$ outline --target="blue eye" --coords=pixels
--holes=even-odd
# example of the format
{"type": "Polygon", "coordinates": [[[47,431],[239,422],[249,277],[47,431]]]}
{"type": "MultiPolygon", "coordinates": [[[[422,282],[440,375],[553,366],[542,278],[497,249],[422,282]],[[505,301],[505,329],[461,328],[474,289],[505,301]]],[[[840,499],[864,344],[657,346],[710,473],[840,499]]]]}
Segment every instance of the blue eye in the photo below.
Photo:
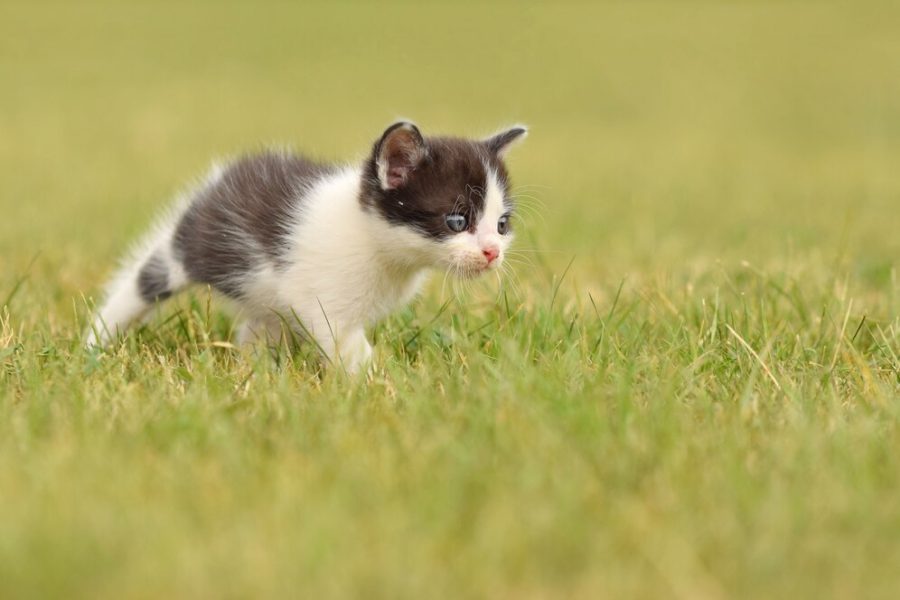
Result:
{"type": "Polygon", "coordinates": [[[468,220],[465,215],[457,214],[448,214],[445,219],[448,228],[455,232],[461,232],[467,229],[468,225],[468,220]]]}
{"type": "Polygon", "coordinates": [[[510,226],[509,219],[510,219],[509,215],[504,215],[499,218],[497,230],[499,234],[504,235],[509,232],[510,226]]]}

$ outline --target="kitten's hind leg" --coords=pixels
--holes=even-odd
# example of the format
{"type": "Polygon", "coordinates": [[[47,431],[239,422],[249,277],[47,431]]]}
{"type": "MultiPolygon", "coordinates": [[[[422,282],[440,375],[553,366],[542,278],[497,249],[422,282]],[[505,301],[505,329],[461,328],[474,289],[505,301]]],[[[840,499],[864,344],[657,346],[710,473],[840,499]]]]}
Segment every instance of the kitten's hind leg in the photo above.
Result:
{"type": "Polygon", "coordinates": [[[156,302],[164,300],[184,287],[188,282],[182,267],[174,258],[168,245],[163,245],[141,257],[121,270],[108,287],[105,299],[86,334],[85,346],[89,347],[105,345],[127,329],[133,322],[146,314],[156,302]]]}

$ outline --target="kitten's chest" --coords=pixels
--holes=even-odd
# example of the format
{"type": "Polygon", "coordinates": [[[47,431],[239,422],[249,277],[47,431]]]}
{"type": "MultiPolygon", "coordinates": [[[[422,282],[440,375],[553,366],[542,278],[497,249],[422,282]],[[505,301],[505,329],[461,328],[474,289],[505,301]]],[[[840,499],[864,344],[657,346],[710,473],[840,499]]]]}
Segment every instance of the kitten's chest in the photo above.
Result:
{"type": "Polygon", "coordinates": [[[385,263],[379,259],[377,251],[362,239],[335,236],[312,247],[306,246],[298,251],[294,260],[282,279],[283,300],[289,304],[298,303],[319,306],[342,320],[368,324],[387,315],[409,301],[418,293],[426,279],[427,271],[419,268],[401,268],[385,263]]]}
{"type": "Polygon", "coordinates": [[[386,313],[408,302],[420,292],[427,278],[427,271],[420,271],[410,272],[401,276],[395,274],[385,273],[382,279],[374,284],[373,297],[376,303],[382,306],[382,310],[386,313]]]}
{"type": "Polygon", "coordinates": [[[414,260],[418,253],[405,247],[397,247],[398,233],[360,206],[358,199],[358,174],[346,173],[312,191],[303,203],[306,207],[292,233],[284,289],[286,302],[308,301],[322,307],[346,321],[369,322],[384,316],[412,298],[420,288],[425,278],[422,262],[414,260]]]}
{"type": "Polygon", "coordinates": [[[361,321],[369,323],[386,316],[409,302],[418,294],[427,278],[427,272],[423,270],[400,271],[383,267],[375,263],[364,264],[358,263],[359,269],[346,273],[341,283],[341,291],[332,298],[332,303],[345,305],[349,316],[356,316],[361,321]]]}

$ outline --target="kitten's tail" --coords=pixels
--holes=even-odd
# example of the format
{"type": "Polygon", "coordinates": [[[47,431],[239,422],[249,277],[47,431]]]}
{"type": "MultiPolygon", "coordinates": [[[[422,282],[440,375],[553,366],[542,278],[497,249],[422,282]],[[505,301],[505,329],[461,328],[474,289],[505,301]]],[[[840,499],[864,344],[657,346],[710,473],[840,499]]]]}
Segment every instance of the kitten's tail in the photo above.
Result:
{"type": "Polygon", "coordinates": [[[144,316],[157,301],[164,300],[184,287],[189,281],[173,249],[176,219],[169,219],[157,227],[151,235],[133,251],[122,267],[107,286],[102,305],[93,318],[92,323],[85,335],[85,345],[89,347],[105,345],[122,333],[136,320],[144,316]]]}

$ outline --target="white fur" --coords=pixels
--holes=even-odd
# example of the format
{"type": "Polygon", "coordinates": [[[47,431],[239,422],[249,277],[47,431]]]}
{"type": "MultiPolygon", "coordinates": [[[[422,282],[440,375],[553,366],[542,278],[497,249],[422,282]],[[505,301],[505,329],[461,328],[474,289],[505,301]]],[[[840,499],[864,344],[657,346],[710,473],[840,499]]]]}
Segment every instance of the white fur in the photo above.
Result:
{"type": "Polygon", "coordinates": [[[189,283],[181,265],[173,256],[172,240],[178,213],[162,218],[146,237],[136,244],[106,289],[104,304],[87,333],[86,346],[103,345],[122,332],[135,320],[142,318],[151,308],[141,297],[138,290],[138,275],[141,268],[152,255],[157,254],[167,267],[170,287],[175,291],[189,283]]]}
{"type": "Polygon", "coordinates": [[[283,277],[277,297],[282,306],[290,306],[317,340],[327,355],[342,357],[346,367],[352,369],[371,355],[371,349],[364,335],[364,328],[408,301],[418,292],[429,268],[441,254],[435,243],[404,227],[390,225],[380,217],[364,209],[359,203],[360,171],[348,169],[315,187],[303,202],[305,206],[294,232],[288,268],[283,277]]]}
{"type": "Polygon", "coordinates": [[[148,234],[132,247],[115,275],[106,287],[103,304],[86,333],[85,345],[89,347],[104,345],[126,330],[131,323],[143,317],[151,307],[139,295],[137,280],[139,271],[150,256],[157,253],[167,268],[170,287],[174,293],[189,283],[181,263],[175,259],[172,246],[174,231],[181,216],[188,206],[194,193],[207,186],[215,185],[222,177],[225,167],[214,162],[205,177],[195,184],[190,192],[179,195],[171,208],[159,218],[148,234]]]}
{"type": "MultiPolygon", "coordinates": [[[[304,196],[293,221],[287,254],[287,269],[268,263],[247,277],[242,285],[245,298],[239,305],[247,320],[238,335],[241,342],[264,336],[271,339],[280,337],[282,324],[299,317],[298,329],[311,335],[331,361],[340,363],[349,371],[356,371],[370,359],[373,350],[365,336],[365,328],[415,297],[432,267],[443,267],[468,276],[498,267],[512,235],[500,236],[497,231],[497,222],[507,209],[496,174],[489,170],[484,211],[475,233],[459,233],[439,243],[404,226],[392,225],[360,203],[361,169],[349,167],[301,192],[304,196]],[[499,257],[490,264],[482,251],[491,245],[498,250],[499,257]]],[[[138,294],[136,279],[141,265],[153,252],[161,252],[178,288],[187,283],[182,268],[172,256],[172,237],[179,213],[165,221],[114,280],[87,339],[88,345],[104,343],[149,309],[138,294]]],[[[206,182],[208,186],[221,176],[221,169],[215,169],[206,182]]]]}

